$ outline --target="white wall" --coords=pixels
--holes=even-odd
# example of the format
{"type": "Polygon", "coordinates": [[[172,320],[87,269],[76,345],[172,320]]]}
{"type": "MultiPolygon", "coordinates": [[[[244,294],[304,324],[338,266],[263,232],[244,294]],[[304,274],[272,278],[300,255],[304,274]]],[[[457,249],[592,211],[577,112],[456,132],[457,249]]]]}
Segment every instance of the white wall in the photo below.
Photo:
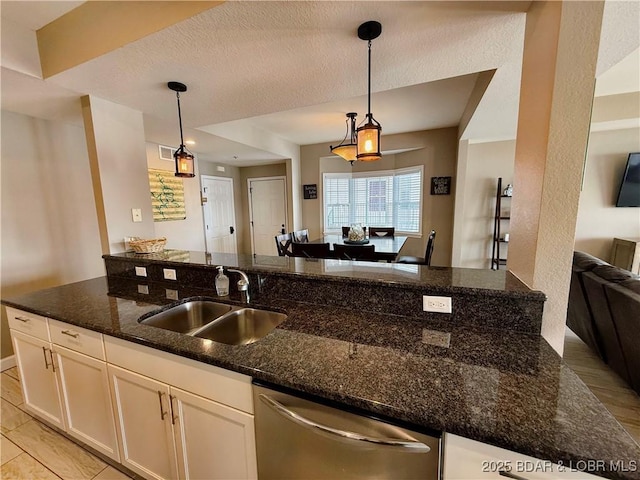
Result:
{"type": "MultiPolygon", "coordinates": [[[[185,220],[178,220],[154,222],[155,238],[163,237],[167,238],[166,248],[197,251],[205,251],[203,217],[200,192],[201,192],[200,179],[198,168],[200,162],[195,162],[195,168],[196,178],[183,178],[186,216],[185,220]]],[[[174,172],[175,168],[174,162],[159,159],[158,145],[154,143],[146,143],[146,155],[148,168],[163,170],[174,172]]]]}
{"type": "Polygon", "coordinates": [[[590,254],[609,262],[613,238],[640,239],[640,207],[615,207],[619,187],[629,152],[640,152],[640,128],[595,132],[590,135],[582,190],[580,198],[575,238],[575,249],[590,254]]]}
{"type": "MultiPolygon", "coordinates": [[[[464,180],[464,184],[457,185],[456,196],[461,198],[460,205],[456,205],[455,221],[457,228],[455,233],[461,237],[455,239],[454,244],[459,260],[452,266],[468,268],[490,268],[490,264],[497,179],[502,176],[504,186],[513,182],[515,147],[515,140],[508,141],[468,144],[466,158],[459,158],[457,177],[464,180]]],[[[503,231],[508,232],[507,225],[503,223],[503,231]]],[[[461,148],[461,154],[465,153],[461,148]]]]}
{"type": "MultiPolygon", "coordinates": [[[[9,296],[105,275],[88,158],[83,128],[2,111],[1,150],[1,272],[0,283],[2,297],[9,296]]],[[[2,357],[12,354],[4,310],[2,308],[2,357]]]]}

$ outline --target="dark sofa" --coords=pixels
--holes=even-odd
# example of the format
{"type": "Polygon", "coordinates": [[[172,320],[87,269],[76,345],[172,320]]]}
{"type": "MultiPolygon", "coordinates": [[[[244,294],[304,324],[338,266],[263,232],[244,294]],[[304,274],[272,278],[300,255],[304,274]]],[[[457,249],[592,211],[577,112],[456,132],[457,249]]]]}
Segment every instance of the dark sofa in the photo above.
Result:
{"type": "Polygon", "coordinates": [[[574,252],[567,316],[567,325],[637,392],[640,393],[640,276],[614,266],[583,252],[574,252]]]}

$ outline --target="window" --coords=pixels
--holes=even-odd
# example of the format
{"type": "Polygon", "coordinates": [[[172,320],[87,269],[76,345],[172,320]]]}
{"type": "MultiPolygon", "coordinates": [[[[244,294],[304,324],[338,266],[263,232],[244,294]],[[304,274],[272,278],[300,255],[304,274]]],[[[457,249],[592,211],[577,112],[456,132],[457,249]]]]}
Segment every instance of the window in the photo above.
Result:
{"type": "Polygon", "coordinates": [[[412,233],[421,234],[422,182],[422,166],[392,171],[348,174],[342,173],[338,174],[324,173],[323,178],[324,214],[324,228],[327,233],[340,231],[342,226],[348,226],[354,223],[360,223],[365,226],[393,226],[399,233],[412,233]]]}

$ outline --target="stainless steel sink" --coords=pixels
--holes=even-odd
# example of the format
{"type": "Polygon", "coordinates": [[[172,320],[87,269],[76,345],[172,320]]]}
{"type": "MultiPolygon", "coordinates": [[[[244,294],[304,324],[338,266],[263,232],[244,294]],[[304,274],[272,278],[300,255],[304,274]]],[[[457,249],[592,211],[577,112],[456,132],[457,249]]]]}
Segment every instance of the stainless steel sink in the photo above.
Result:
{"type": "Polygon", "coordinates": [[[246,307],[237,307],[208,300],[190,300],[154,314],[144,316],[139,319],[139,323],[169,330],[183,334],[211,340],[232,345],[240,345],[252,343],[265,336],[284,321],[288,316],[277,312],[246,307]]]}
{"type": "Polygon", "coordinates": [[[139,323],[156,327],[166,329],[185,334],[190,334],[232,310],[232,306],[207,300],[193,300],[175,306],[151,316],[139,320],[139,323]]]}
{"type": "Polygon", "coordinates": [[[239,345],[252,343],[264,337],[284,321],[288,317],[284,314],[271,311],[248,308],[231,311],[194,333],[194,336],[232,345],[239,345]]]}

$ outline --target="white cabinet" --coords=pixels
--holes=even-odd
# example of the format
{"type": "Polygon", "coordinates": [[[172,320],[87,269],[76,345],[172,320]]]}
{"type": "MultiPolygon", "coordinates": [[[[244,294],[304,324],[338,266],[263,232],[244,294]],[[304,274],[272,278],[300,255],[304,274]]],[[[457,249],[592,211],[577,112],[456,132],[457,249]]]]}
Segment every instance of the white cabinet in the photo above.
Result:
{"type": "Polygon", "coordinates": [[[527,480],[592,479],[600,478],[583,472],[572,471],[550,461],[541,460],[504,449],[455,435],[446,433],[444,437],[444,457],[443,480],[479,480],[488,479],[503,480],[508,477],[513,478],[523,478],[527,480]]]}
{"type": "Polygon", "coordinates": [[[245,376],[114,338],[106,338],[105,343],[108,361],[111,388],[121,442],[121,457],[123,465],[148,479],[165,479],[172,478],[222,480],[257,478],[255,439],[250,378],[245,376]]]}
{"type": "Polygon", "coordinates": [[[114,460],[119,461],[115,425],[111,403],[103,344],[101,334],[13,309],[7,307],[7,311],[26,409],[35,415],[55,426],[114,460]]]}
{"type": "Polygon", "coordinates": [[[29,412],[45,420],[61,429],[65,427],[62,413],[59,388],[54,370],[55,366],[50,342],[16,331],[12,330],[13,347],[20,376],[25,408],[29,412]]]}
{"type": "Polygon", "coordinates": [[[169,387],[164,384],[127,370],[109,364],[109,372],[121,446],[121,464],[146,478],[161,479],[177,478],[177,469],[175,449],[173,440],[169,399],[169,387]]]}

